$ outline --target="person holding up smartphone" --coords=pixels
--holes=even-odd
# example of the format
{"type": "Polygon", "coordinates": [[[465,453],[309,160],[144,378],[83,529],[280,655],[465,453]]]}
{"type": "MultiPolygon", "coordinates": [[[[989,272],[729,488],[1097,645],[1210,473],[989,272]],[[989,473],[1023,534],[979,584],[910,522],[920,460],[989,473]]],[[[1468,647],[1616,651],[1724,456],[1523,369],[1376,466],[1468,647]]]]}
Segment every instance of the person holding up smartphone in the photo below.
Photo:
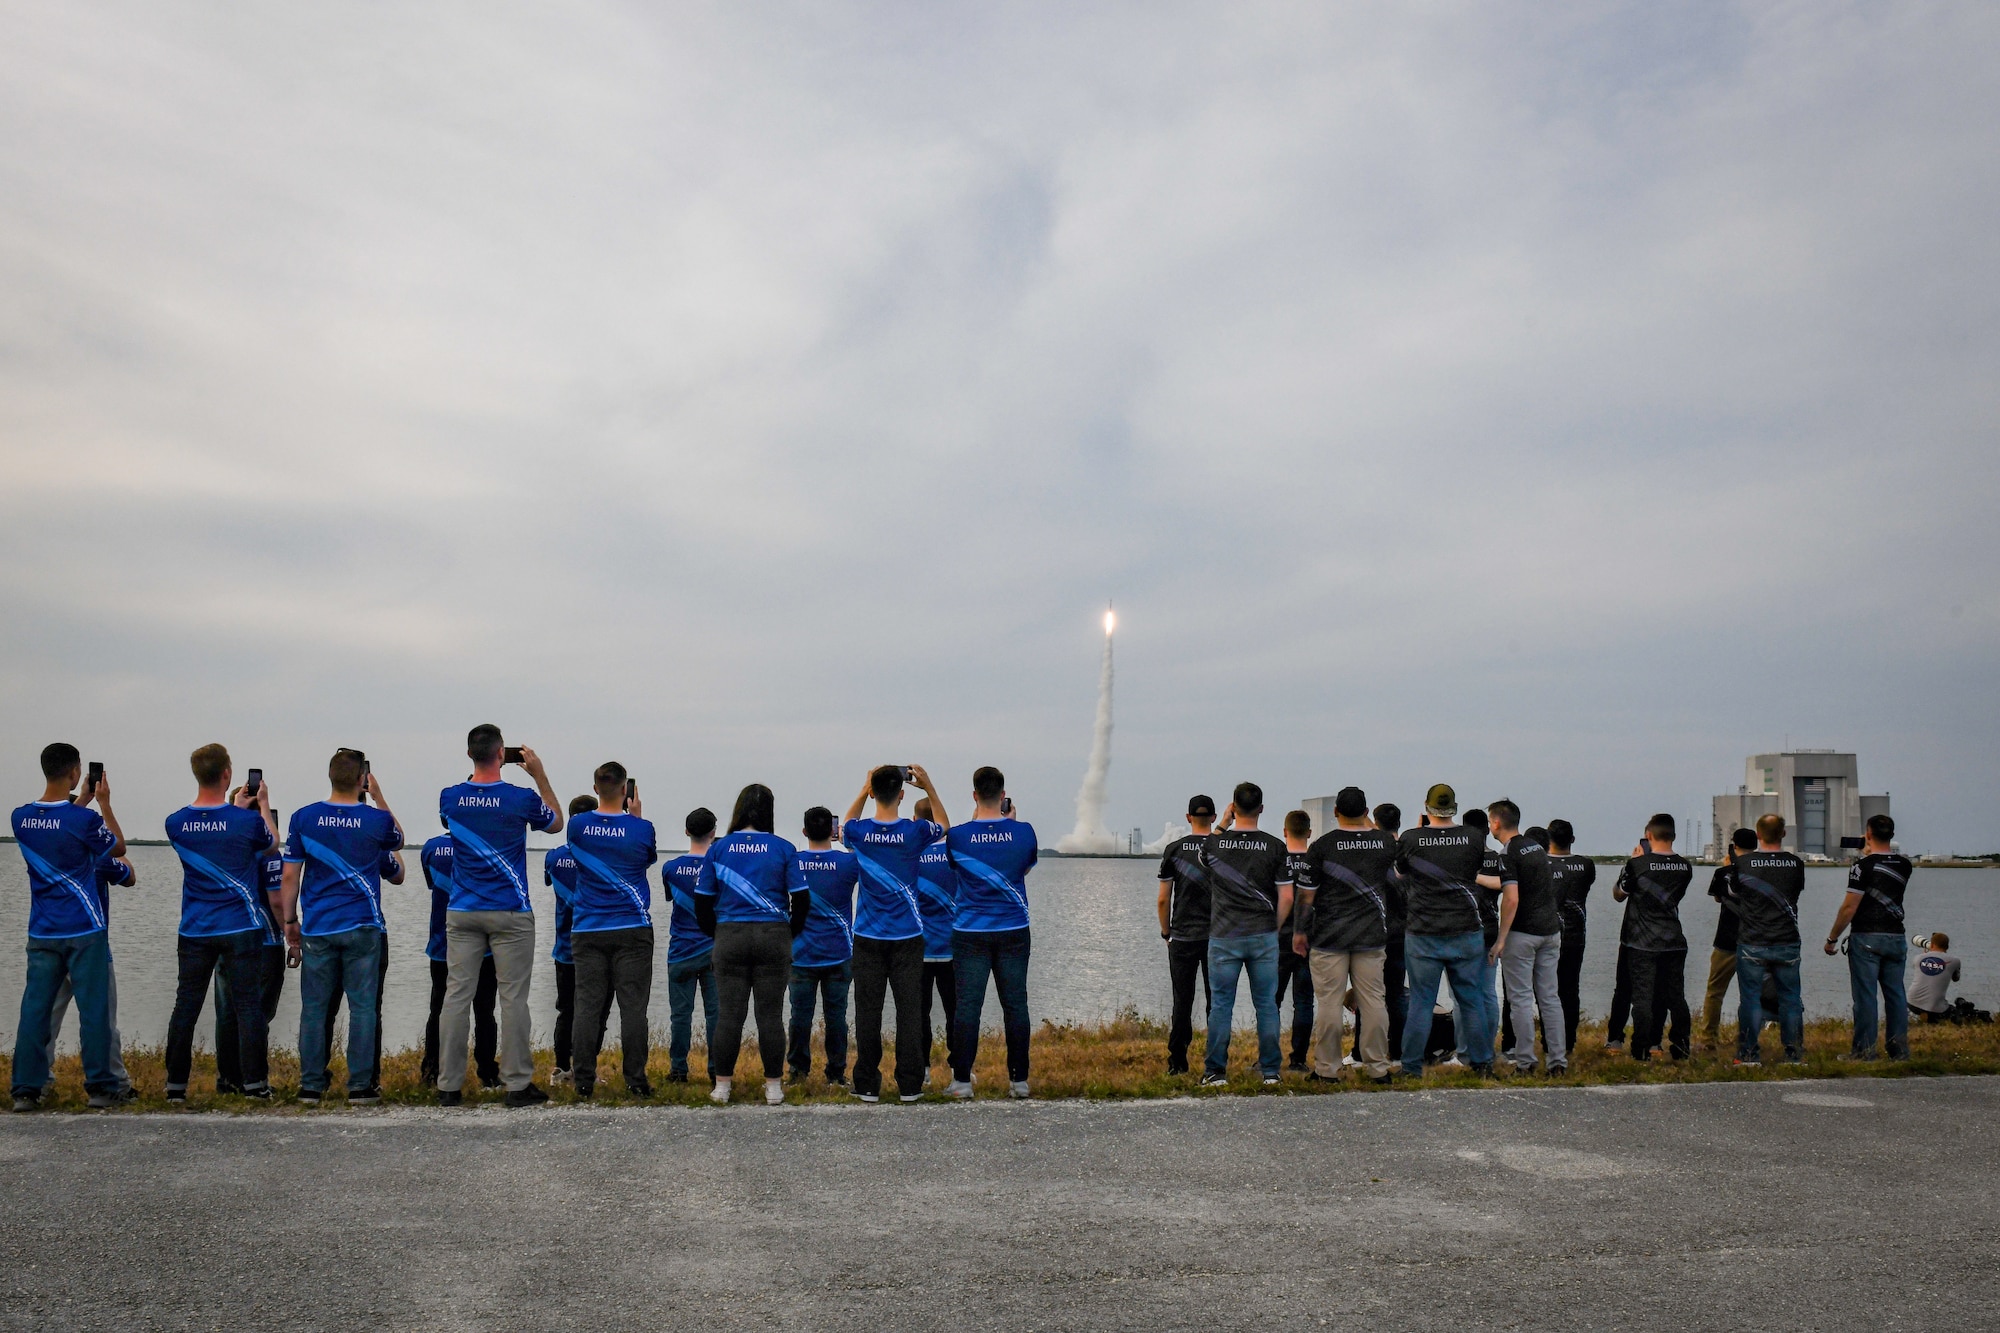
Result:
{"type": "Polygon", "coordinates": [[[859,885],[854,951],[856,1056],[852,1090],[863,1102],[879,1102],[881,1089],[882,1013],[885,996],[893,992],[897,1017],[895,1079],[902,1102],[919,1099],[928,1065],[921,1022],[925,928],[917,894],[918,862],[925,849],[948,833],[949,818],[924,768],[912,765],[882,765],[872,770],[844,816],[842,843],[858,857],[859,885]],[[900,813],[906,783],[915,784],[932,802],[933,820],[905,819],[900,813]],[[871,819],[859,817],[871,797],[875,808],[871,819]]]}

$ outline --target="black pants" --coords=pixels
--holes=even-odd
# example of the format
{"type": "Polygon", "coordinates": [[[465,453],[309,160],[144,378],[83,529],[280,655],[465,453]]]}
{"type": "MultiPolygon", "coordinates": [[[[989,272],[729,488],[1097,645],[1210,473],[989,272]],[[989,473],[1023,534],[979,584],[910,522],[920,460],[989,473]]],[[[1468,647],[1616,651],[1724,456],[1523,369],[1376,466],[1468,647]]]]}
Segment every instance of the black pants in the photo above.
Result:
{"type": "Polygon", "coordinates": [[[947,1064],[956,1069],[959,1045],[956,1030],[957,1000],[957,984],[953,961],[926,959],[923,964],[922,979],[922,1037],[926,1068],[935,1058],[934,1046],[933,999],[937,999],[942,1005],[947,1064]]]}
{"type": "MultiPolygon", "coordinates": [[[[1405,932],[1399,928],[1389,933],[1385,945],[1384,972],[1384,995],[1388,1018],[1387,1047],[1391,1061],[1399,1060],[1408,1007],[1405,962],[1405,932]]],[[[1358,1046],[1360,1038],[1358,1021],[1354,1040],[1358,1046]]]]}
{"type": "Polygon", "coordinates": [[[572,1021],[572,1049],[575,1083],[580,1093],[594,1087],[611,998],[616,998],[620,1012],[620,1034],[623,1074],[628,1091],[649,1088],[646,1070],[649,1051],[648,1011],[655,952],[654,930],[649,926],[605,931],[572,932],[571,940],[575,972],[575,1011],[572,1021]]]}
{"type": "Polygon", "coordinates": [[[238,1024],[239,1071],[246,1089],[268,1088],[268,1026],[262,1009],[263,935],[260,929],[222,936],[178,936],[178,979],[176,999],[168,1029],[166,1049],[166,1084],[169,1090],[185,1090],[190,1076],[194,1029],[218,966],[228,968],[232,1001],[238,1024]]]}
{"type": "Polygon", "coordinates": [[[897,1017],[895,1079],[900,1095],[915,1096],[920,1092],[927,1062],[921,1013],[924,982],[923,943],[921,936],[892,941],[856,936],[854,950],[856,1051],[853,1085],[856,1095],[878,1096],[881,1090],[882,1022],[885,993],[893,993],[897,1017]]]}
{"type": "Polygon", "coordinates": [[[1621,942],[1616,959],[1614,992],[1607,1020],[1606,1045],[1624,1043],[1627,1025],[1631,1009],[1631,993],[1630,950],[1621,942]]]}
{"type": "Polygon", "coordinates": [[[734,1077],[746,1021],[754,1007],[761,1065],[766,1079],[780,1079],[788,1046],[784,1009],[790,983],[792,936],[786,922],[720,922],[716,928],[713,956],[719,1000],[718,1022],[710,1054],[710,1073],[714,1079],[734,1077]]]}
{"type": "Polygon", "coordinates": [[[1168,1042],[1168,1073],[1188,1073],[1187,1053],[1193,1033],[1192,1016],[1196,972],[1200,975],[1204,1021],[1210,1005],[1207,944],[1206,939],[1197,941],[1168,940],[1167,944],[1169,968],[1173,999],[1168,1042]]]}
{"type": "MultiPolygon", "coordinates": [[[[227,968],[218,968],[215,973],[212,1008],[215,1016],[215,1046],[218,1091],[243,1089],[240,1028],[237,1021],[227,968]]],[[[263,949],[261,1004],[267,1034],[281,1001],[287,967],[287,948],[282,944],[268,944],[263,949]]]]}
{"type": "Polygon", "coordinates": [[[1293,998],[1290,1064],[1295,1071],[1305,1069],[1315,1021],[1315,993],[1310,972],[1309,957],[1298,955],[1293,948],[1294,934],[1287,932],[1279,936],[1280,950],[1276,998],[1281,1010],[1289,986],[1293,998]]]}
{"type": "Polygon", "coordinates": [[[1567,1027],[1567,1051],[1574,1051],[1580,1015],[1580,976],[1584,955],[1586,936],[1584,928],[1565,925],[1562,934],[1562,941],[1557,973],[1558,992],[1567,1027]]]}
{"type": "Polygon", "coordinates": [[[1692,1024],[1684,993],[1686,953],[1684,949],[1660,951],[1630,950],[1629,965],[1634,1031],[1631,1053],[1635,1059],[1646,1059],[1661,1040],[1663,1030],[1670,1016],[1669,1053],[1677,1060],[1689,1056],[1692,1024]]]}
{"type": "MultiPolygon", "coordinates": [[[[486,1088],[499,1088],[502,1082],[497,1063],[498,1028],[495,1015],[497,976],[493,957],[489,954],[483,958],[474,997],[474,1057],[479,1083],[486,1088]]],[[[439,1022],[448,982],[448,965],[444,960],[430,959],[431,992],[420,1065],[422,1080],[428,1085],[436,1085],[439,1069],[439,1022]]]]}
{"type": "Polygon", "coordinates": [[[978,1051],[980,1026],[988,977],[992,979],[1002,1010],[1009,1082],[1025,1083],[1029,1075],[1030,1043],[1027,979],[1031,950],[1031,930],[1027,928],[995,932],[954,931],[954,969],[959,988],[956,1025],[958,1029],[953,1069],[954,1080],[970,1081],[978,1051]]]}

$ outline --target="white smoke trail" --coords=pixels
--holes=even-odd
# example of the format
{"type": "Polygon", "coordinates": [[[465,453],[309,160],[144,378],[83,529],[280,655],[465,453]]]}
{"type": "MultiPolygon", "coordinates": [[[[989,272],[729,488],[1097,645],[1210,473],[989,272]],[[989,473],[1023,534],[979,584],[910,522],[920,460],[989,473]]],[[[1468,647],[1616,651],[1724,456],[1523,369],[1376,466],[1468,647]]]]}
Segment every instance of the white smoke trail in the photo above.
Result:
{"type": "Polygon", "coordinates": [[[1086,773],[1077,797],[1077,822],[1074,830],[1057,842],[1056,850],[1065,853],[1111,853],[1125,850],[1121,841],[1105,825],[1104,814],[1113,722],[1113,613],[1108,609],[1105,618],[1106,629],[1092,747],[1086,773]]]}

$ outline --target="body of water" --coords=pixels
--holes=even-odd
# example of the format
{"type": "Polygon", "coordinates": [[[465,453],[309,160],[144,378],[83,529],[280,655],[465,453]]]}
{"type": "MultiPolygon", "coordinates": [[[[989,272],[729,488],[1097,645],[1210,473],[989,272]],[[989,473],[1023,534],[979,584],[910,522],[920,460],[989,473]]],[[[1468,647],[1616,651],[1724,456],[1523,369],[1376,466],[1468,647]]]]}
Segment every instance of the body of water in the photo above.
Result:
{"type": "MultiPolygon", "coordinates": [[[[1035,949],[1031,969],[1031,1006],[1035,1019],[1087,1021],[1110,1017],[1126,1007],[1163,1018],[1170,1010],[1171,992],[1156,919],[1156,862],[1136,859],[1060,859],[1046,858],[1029,879],[1035,949]]],[[[113,890],[111,930],[120,996],[120,1027],[128,1045],[162,1044],[176,991],[180,865],[170,847],[132,848],[139,886],[113,890]]],[[[1961,991],[1986,1008],[1998,1007],[2000,974],[2000,870],[1918,870],[1908,895],[1911,931],[1947,930],[1965,967],[1961,991]]],[[[392,1050],[421,1042],[431,984],[424,954],[430,897],[414,868],[405,886],[383,886],[392,953],[385,1000],[385,1045],[392,1050]]],[[[1819,948],[1844,895],[1844,869],[1810,869],[1799,910],[1806,941],[1802,970],[1808,1014],[1842,1017],[1851,1011],[1845,957],[1826,957],[1819,948]]],[[[1609,887],[1617,868],[1605,865],[1593,893],[1582,989],[1585,1010],[1600,1016],[1610,1002],[1621,906],[1610,901],[1609,887]]],[[[553,1027],[552,894],[539,885],[540,853],[534,853],[535,907],[542,936],[531,996],[537,1044],[547,1044],[553,1027]]],[[[1710,870],[1697,867],[1696,885],[1682,907],[1690,948],[1687,987],[1692,1007],[1699,1006],[1718,907],[1704,894],[1710,870]]],[[[28,892],[25,869],[16,848],[0,850],[0,939],[20,948],[25,938],[28,892]]],[[[0,1042],[11,1052],[25,968],[19,952],[12,967],[0,967],[0,1042]]],[[[296,1047],[299,1006],[297,972],[291,972],[273,1032],[273,1046],[296,1047]]],[[[651,1016],[656,1032],[665,1034],[664,925],[651,1016]]],[[[204,1048],[213,1041],[207,1013],[198,1033],[204,1048]]],[[[75,1019],[66,1024],[64,1047],[75,1050],[75,1019]]],[[[997,1003],[988,998],[988,1023],[998,1024],[997,1003]]],[[[1241,999],[1239,1022],[1249,1022],[1248,999],[1241,999]]]]}

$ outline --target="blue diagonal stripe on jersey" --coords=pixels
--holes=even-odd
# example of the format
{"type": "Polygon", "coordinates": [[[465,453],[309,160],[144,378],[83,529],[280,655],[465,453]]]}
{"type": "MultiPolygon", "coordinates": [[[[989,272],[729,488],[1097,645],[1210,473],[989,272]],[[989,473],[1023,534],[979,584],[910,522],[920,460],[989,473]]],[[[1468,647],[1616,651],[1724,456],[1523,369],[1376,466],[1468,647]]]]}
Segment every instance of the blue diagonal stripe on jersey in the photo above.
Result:
{"type": "Polygon", "coordinates": [[[870,861],[864,858],[859,860],[860,873],[876,883],[891,890],[904,900],[914,918],[921,928],[922,916],[920,907],[913,892],[907,887],[870,861]]]}
{"type": "Polygon", "coordinates": [[[599,858],[583,851],[574,843],[569,843],[569,851],[578,863],[603,879],[617,885],[640,914],[648,926],[652,925],[646,895],[626,881],[599,858]]]}
{"type": "Polygon", "coordinates": [[[258,906],[252,888],[212,861],[183,847],[176,846],[176,850],[185,864],[229,888],[245,905],[254,923],[252,927],[260,930],[267,945],[276,942],[267,916],[258,906]]]}
{"type": "Polygon", "coordinates": [[[1024,896],[1003,874],[966,853],[955,853],[953,863],[961,869],[967,871],[986,884],[1000,890],[1018,906],[1025,915],[1029,910],[1024,896]]]}
{"type": "Polygon", "coordinates": [[[377,896],[369,890],[367,877],[347,864],[330,848],[314,839],[301,836],[301,840],[308,855],[336,872],[339,878],[357,890],[369,905],[373,922],[376,928],[386,930],[386,925],[381,913],[377,896]]]}
{"type": "Polygon", "coordinates": [[[527,888],[506,858],[459,822],[448,820],[448,829],[455,842],[461,843],[479,859],[498,870],[516,891],[522,910],[533,910],[527,888]]]}
{"type": "Polygon", "coordinates": [[[73,876],[63,872],[24,844],[19,844],[24,860],[47,880],[65,887],[83,904],[87,917],[95,928],[104,928],[106,923],[93,886],[85,886],[73,876]]]}
{"type": "Polygon", "coordinates": [[[712,864],[716,878],[724,881],[731,889],[757,907],[773,914],[774,919],[782,919],[787,915],[782,909],[774,908],[756,884],[734,869],[718,861],[712,864]]]}

